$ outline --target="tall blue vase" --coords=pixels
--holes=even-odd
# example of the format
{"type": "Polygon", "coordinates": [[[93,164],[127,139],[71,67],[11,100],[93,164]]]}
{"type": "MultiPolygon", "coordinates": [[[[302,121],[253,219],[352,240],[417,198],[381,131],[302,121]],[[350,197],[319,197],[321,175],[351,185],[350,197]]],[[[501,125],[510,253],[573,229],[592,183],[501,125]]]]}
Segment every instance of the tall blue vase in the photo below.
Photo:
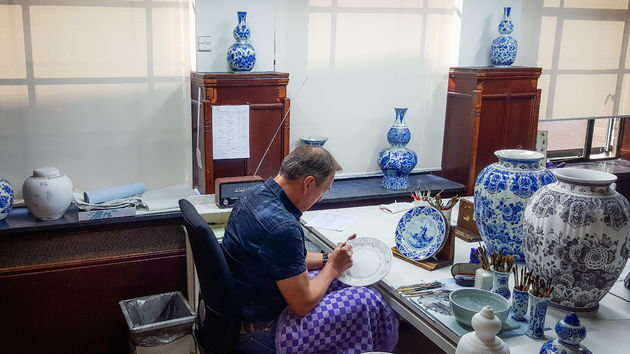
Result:
{"type": "Polygon", "coordinates": [[[246,12],[242,11],[237,12],[238,18],[238,24],[233,31],[233,36],[236,41],[229,49],[227,53],[227,60],[232,71],[237,72],[242,72],[251,71],[253,68],[256,60],[255,51],[252,45],[246,42],[250,36],[250,30],[246,24],[246,12]]]}
{"type": "Polygon", "coordinates": [[[508,67],[512,65],[516,59],[518,44],[516,40],[510,36],[514,28],[510,15],[511,7],[504,7],[504,15],[503,19],[498,26],[498,31],[501,35],[492,41],[490,53],[490,57],[492,64],[496,67],[508,67]]]}
{"type": "Polygon", "coordinates": [[[524,263],[525,259],[522,247],[524,209],[534,193],[543,186],[556,181],[552,173],[544,167],[544,155],[538,152],[525,150],[508,149],[496,151],[495,154],[499,161],[484,168],[477,177],[474,188],[474,217],[476,224],[489,253],[502,251],[503,255],[512,255],[518,263],[524,263]]]}
{"type": "Polygon", "coordinates": [[[0,222],[2,222],[8,215],[12,207],[14,199],[14,194],[13,189],[11,185],[6,179],[0,178],[0,222]]]}
{"type": "Polygon", "coordinates": [[[405,147],[411,139],[410,131],[406,124],[404,119],[407,108],[395,108],[396,116],[393,126],[388,130],[387,139],[391,146],[381,151],[378,156],[377,161],[383,172],[384,176],[381,184],[384,188],[398,190],[409,188],[408,176],[411,171],[417,164],[417,156],[415,152],[405,147]]]}

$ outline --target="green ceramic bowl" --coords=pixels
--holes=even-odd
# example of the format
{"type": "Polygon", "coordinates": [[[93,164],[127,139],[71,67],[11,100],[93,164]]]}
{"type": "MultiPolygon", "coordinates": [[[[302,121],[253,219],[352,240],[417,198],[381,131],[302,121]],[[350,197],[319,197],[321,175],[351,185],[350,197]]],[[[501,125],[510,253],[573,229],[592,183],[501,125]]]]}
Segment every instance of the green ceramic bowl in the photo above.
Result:
{"type": "Polygon", "coordinates": [[[494,311],[496,316],[504,323],[510,311],[510,305],[507,299],[500,295],[489,291],[474,288],[468,289],[460,289],[452,291],[449,295],[450,305],[456,319],[461,323],[470,327],[473,315],[481,310],[486,305],[490,306],[494,311]]]}

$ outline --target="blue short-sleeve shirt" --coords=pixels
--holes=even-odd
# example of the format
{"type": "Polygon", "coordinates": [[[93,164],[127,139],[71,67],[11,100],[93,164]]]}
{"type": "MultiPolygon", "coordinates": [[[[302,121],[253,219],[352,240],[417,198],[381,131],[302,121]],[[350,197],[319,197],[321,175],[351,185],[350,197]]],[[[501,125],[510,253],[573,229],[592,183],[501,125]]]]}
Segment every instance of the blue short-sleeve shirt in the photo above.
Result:
{"type": "Polygon", "coordinates": [[[306,271],[306,252],[303,229],[298,221],[302,214],[289,199],[281,187],[271,177],[263,184],[246,190],[234,206],[227,224],[223,241],[223,247],[229,267],[234,279],[243,320],[251,322],[266,321],[276,318],[287,305],[277,286],[275,281],[293,277],[306,271]]]}

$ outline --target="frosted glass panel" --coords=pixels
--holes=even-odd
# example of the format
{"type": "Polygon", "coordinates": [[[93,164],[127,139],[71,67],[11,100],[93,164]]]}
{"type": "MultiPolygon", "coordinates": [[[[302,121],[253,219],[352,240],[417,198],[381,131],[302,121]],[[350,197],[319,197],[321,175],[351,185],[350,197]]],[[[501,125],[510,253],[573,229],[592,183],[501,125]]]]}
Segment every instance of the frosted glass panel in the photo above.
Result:
{"type": "Polygon", "coordinates": [[[545,122],[539,122],[538,127],[539,130],[548,130],[548,151],[567,150],[571,150],[575,149],[579,150],[583,150],[584,146],[587,127],[587,120],[575,120],[573,121],[561,121],[555,122],[551,121],[545,122]]]}
{"type": "Polygon", "coordinates": [[[561,0],[544,0],[544,7],[559,7],[560,5],[561,0]]]}
{"type": "Polygon", "coordinates": [[[17,85],[7,85],[5,86],[0,86],[0,147],[2,147],[2,142],[6,142],[9,137],[23,132],[21,119],[24,109],[27,105],[29,100],[28,95],[28,90],[27,86],[17,85]]]}
{"type": "Polygon", "coordinates": [[[338,7],[369,7],[392,8],[417,8],[422,7],[423,0],[400,0],[396,1],[386,0],[338,0],[338,7]]]}
{"type": "Polygon", "coordinates": [[[308,16],[309,20],[307,64],[309,70],[325,70],[329,67],[331,59],[331,15],[327,13],[310,13],[308,16]]]}
{"type": "Polygon", "coordinates": [[[147,75],[146,58],[146,28],[145,9],[137,8],[53,6],[31,6],[31,26],[34,74],[36,78],[51,78],[64,77],[69,78],[84,77],[135,77],[147,75]]]}
{"type": "Polygon", "coordinates": [[[316,7],[327,7],[332,5],[332,0],[310,0],[309,2],[309,6],[316,7]]]}
{"type": "Polygon", "coordinates": [[[620,103],[619,114],[624,115],[630,115],[630,74],[623,75],[623,83],[622,90],[619,96],[620,98],[620,103]]]}
{"type": "Polygon", "coordinates": [[[556,90],[556,97],[554,104],[553,116],[558,117],[589,117],[611,115],[613,107],[613,101],[611,95],[615,94],[616,79],[616,75],[608,75],[601,74],[597,75],[558,75],[556,90]]]}
{"type": "Polygon", "coordinates": [[[26,76],[24,37],[21,6],[17,5],[0,5],[0,79],[15,78],[25,78],[26,76]]]}
{"type": "Polygon", "coordinates": [[[603,9],[628,9],[628,0],[595,0],[565,0],[563,5],[567,8],[580,8],[603,9]]]}
{"type": "Polygon", "coordinates": [[[568,20],[564,22],[558,69],[616,69],[619,64],[619,60],[623,35],[624,22],[620,21],[592,21],[568,20]]]}
{"type": "Polygon", "coordinates": [[[189,55],[190,51],[188,45],[188,9],[178,9],[160,8],[153,10],[152,18],[153,42],[153,74],[157,76],[164,76],[185,75],[183,71],[187,66],[190,60],[189,55]],[[181,26],[174,25],[181,24],[181,26]]]}
{"type": "Polygon", "coordinates": [[[545,69],[550,69],[552,65],[552,60],[553,56],[555,33],[556,29],[557,21],[556,17],[551,17],[543,16],[541,20],[541,25],[539,43],[537,65],[545,69]]]}
{"type": "Polygon", "coordinates": [[[539,119],[543,119],[550,118],[551,112],[547,112],[548,97],[547,93],[549,92],[550,84],[550,75],[546,74],[541,74],[538,81],[538,88],[541,89],[541,99],[539,111],[539,119]]]}

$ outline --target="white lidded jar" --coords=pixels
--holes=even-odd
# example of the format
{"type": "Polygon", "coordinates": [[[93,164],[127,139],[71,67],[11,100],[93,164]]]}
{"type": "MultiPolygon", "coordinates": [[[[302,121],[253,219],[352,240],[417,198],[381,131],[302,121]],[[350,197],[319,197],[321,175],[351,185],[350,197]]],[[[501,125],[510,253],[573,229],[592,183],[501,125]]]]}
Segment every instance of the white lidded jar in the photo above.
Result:
{"type": "Polygon", "coordinates": [[[73,188],[71,180],[60,172],[58,168],[52,167],[44,167],[33,170],[33,175],[25,180],[23,187],[23,196],[26,206],[29,210],[37,219],[46,220],[53,220],[61,218],[63,216],[73,200],[73,188]]]}

